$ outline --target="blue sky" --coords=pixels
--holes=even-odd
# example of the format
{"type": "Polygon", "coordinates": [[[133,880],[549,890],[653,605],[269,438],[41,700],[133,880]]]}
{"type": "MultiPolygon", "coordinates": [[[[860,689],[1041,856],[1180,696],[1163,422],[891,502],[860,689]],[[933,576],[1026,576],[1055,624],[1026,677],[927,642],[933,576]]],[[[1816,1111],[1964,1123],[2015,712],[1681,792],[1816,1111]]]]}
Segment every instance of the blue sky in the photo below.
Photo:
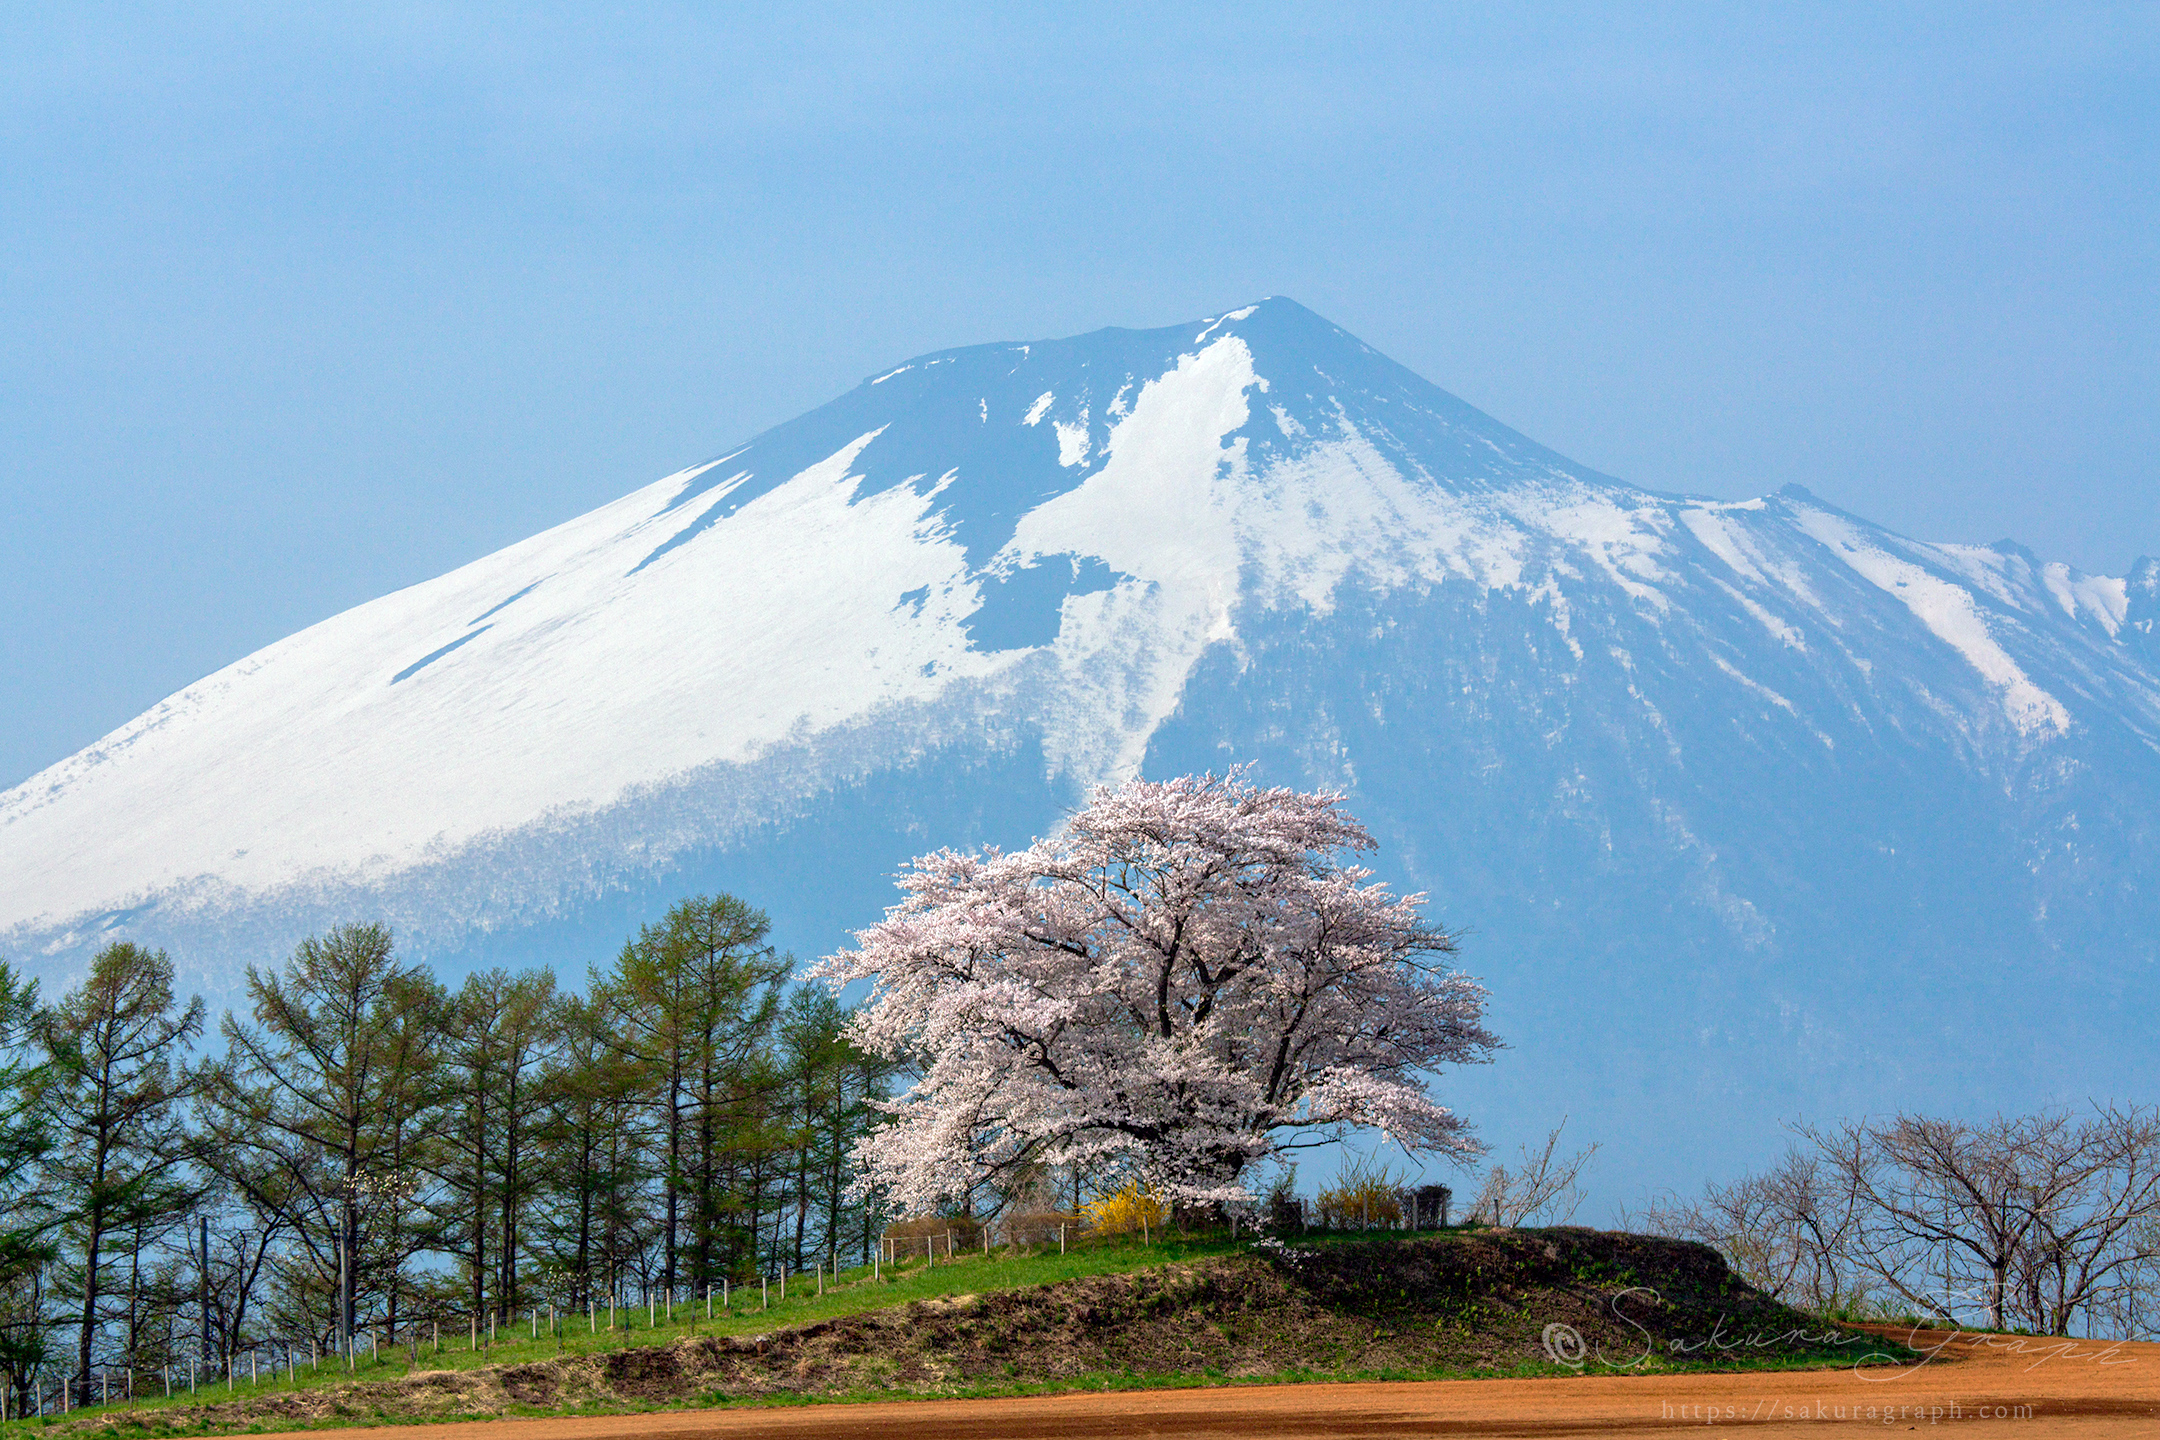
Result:
{"type": "Polygon", "coordinates": [[[1978,542],[2013,536],[2046,556],[2113,573],[2159,546],[2160,8],[1792,7],[1767,20],[1724,7],[1084,6],[1068,7],[354,7],[342,16],[284,7],[0,8],[0,786],[61,758],[193,679],[314,620],[497,548],[788,418],[909,355],[949,345],[1178,322],[1273,293],[1292,295],[1464,398],[1582,462],[1648,486],[1738,497],[1794,483],[1914,535],[1978,542]]]}

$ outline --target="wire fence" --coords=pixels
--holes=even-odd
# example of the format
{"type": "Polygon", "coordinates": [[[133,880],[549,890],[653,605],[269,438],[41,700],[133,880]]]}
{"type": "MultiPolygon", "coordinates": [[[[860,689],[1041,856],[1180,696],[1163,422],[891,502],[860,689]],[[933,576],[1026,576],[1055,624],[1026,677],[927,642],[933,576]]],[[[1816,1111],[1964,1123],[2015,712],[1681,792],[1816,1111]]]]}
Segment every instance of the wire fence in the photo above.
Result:
{"type": "Polygon", "coordinates": [[[641,1287],[640,1293],[617,1291],[579,1307],[555,1302],[522,1306],[509,1314],[499,1309],[424,1312],[399,1324],[355,1324],[349,1344],[318,1337],[263,1336],[223,1347],[223,1357],[192,1356],[154,1367],[94,1366],[86,1373],[53,1374],[42,1366],[24,1382],[0,1386],[0,1422],[66,1414],[78,1409],[151,1398],[176,1398],[281,1381],[297,1386],[329,1369],[352,1374],[382,1362],[385,1349],[415,1365],[463,1339],[468,1353],[482,1354],[506,1340],[630,1334],[766,1310],[788,1299],[790,1287],[822,1297],[836,1269],[818,1260],[807,1272],[778,1265],[747,1284],[725,1277],[708,1286],[641,1287]]]}

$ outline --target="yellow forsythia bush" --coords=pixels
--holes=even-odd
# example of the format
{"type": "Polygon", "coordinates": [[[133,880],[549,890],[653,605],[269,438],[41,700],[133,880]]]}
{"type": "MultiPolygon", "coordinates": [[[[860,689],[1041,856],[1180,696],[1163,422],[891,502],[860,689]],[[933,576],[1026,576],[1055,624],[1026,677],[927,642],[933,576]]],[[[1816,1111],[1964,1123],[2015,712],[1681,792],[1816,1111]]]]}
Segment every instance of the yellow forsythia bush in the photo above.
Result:
{"type": "Polygon", "coordinates": [[[1171,1216],[1168,1205],[1144,1191],[1137,1182],[1130,1182],[1117,1192],[1082,1206],[1089,1219],[1090,1233],[1099,1235],[1140,1232],[1144,1227],[1159,1232],[1171,1216]]]}

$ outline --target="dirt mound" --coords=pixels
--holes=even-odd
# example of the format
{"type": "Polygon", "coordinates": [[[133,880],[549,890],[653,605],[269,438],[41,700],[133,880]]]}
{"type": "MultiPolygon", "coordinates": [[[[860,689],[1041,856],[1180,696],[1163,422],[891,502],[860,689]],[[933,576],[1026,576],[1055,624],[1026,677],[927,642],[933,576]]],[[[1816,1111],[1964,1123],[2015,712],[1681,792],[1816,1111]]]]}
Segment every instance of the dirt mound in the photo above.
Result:
{"type": "Polygon", "coordinates": [[[1717,1361],[1784,1359],[1835,1348],[1839,1337],[1745,1286],[1707,1246],[1562,1228],[1257,1250],[1250,1255],[1123,1275],[1090,1277],[1029,1290],[924,1302],[775,1333],[753,1342],[698,1341],[675,1398],[687,1398],[700,1383],[723,1395],[891,1388],[917,1390],[988,1380],[1051,1381],[1086,1375],[1204,1373],[1238,1376],[1304,1371],[1501,1370],[1579,1361],[1610,1366],[1644,1359],[1652,1369],[1717,1361]]]}
{"type": "Polygon", "coordinates": [[[1488,1231],[1305,1246],[1265,1242],[1235,1256],[1010,1291],[920,1301],[749,1337],[702,1338],[510,1366],[430,1372],[156,1414],[157,1420],[191,1429],[493,1415],[549,1409],[601,1410],[704,1403],[777,1394],[916,1393],[1094,1377],[1519,1371],[1544,1367],[1660,1369],[1857,1353],[1844,1338],[1747,1288],[1710,1248],[1683,1242],[1570,1228],[1535,1231],[1488,1231]]]}

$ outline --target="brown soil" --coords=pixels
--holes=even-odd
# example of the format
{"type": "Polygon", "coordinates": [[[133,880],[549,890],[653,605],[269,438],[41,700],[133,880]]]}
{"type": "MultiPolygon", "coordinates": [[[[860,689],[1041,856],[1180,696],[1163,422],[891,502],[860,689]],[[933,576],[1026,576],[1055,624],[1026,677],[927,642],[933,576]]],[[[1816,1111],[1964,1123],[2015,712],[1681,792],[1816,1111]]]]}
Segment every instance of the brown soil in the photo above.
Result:
{"type": "MultiPolygon", "coordinates": [[[[2149,1440],[2160,1433],[2160,1346],[1900,1333],[1930,1356],[1910,1366],[1728,1374],[1595,1374],[1557,1379],[1282,1385],[974,1400],[943,1400],[500,1421],[400,1430],[400,1440],[1099,1440],[1129,1436],[1176,1437],[1180,1440],[1319,1440],[1323,1437],[1553,1437],[1642,1435],[1743,1427],[1751,1440],[1828,1440],[1838,1434],[1917,1431],[1941,1437],[1996,1434],[2008,1440],[2149,1440]]],[[[313,1431],[291,1440],[378,1440],[380,1431],[313,1431]]]]}

